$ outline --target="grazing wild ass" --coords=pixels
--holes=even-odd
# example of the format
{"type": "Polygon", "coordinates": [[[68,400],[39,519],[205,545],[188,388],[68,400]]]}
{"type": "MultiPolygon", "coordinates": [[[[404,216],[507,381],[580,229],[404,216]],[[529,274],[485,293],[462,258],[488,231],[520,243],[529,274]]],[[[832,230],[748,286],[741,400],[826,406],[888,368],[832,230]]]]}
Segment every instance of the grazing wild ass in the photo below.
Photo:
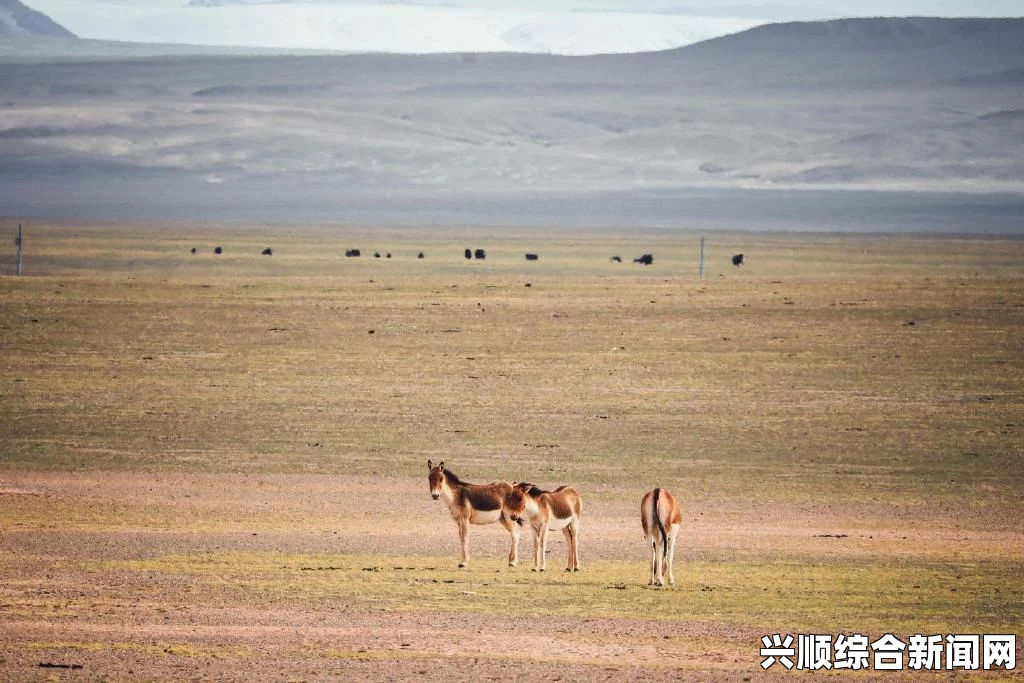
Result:
{"type": "Polygon", "coordinates": [[[508,506],[509,498],[513,490],[509,482],[496,482],[480,485],[463,482],[453,473],[445,468],[443,460],[435,465],[428,459],[428,479],[430,491],[433,499],[443,499],[458,527],[461,546],[460,568],[466,567],[469,559],[468,544],[469,524],[481,525],[499,522],[512,536],[512,543],[508,559],[509,567],[517,564],[520,527],[510,516],[508,506]]]}
{"type": "Polygon", "coordinates": [[[665,489],[656,488],[644,495],[641,504],[641,520],[644,533],[652,547],[649,586],[664,586],[664,579],[666,572],[670,585],[674,586],[673,559],[676,539],[682,520],[681,509],[675,498],[665,489]]]}
{"type": "Polygon", "coordinates": [[[562,530],[567,542],[568,561],[566,571],[571,572],[579,571],[579,563],[578,556],[580,521],[582,505],[578,492],[571,486],[561,486],[552,492],[543,491],[531,483],[517,483],[509,500],[510,515],[514,521],[525,519],[529,522],[534,532],[535,548],[535,562],[533,571],[546,571],[546,547],[548,531],[562,530]]]}

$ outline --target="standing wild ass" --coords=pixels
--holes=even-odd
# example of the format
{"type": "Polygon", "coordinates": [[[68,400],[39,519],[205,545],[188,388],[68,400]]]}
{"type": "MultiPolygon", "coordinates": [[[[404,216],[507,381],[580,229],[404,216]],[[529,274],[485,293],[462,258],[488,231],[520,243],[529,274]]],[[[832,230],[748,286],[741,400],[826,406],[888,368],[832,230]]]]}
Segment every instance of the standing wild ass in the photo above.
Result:
{"type": "Polygon", "coordinates": [[[515,566],[518,560],[519,526],[510,516],[508,509],[508,501],[513,489],[509,482],[496,482],[480,485],[463,482],[453,473],[445,468],[443,460],[435,465],[428,459],[428,479],[431,495],[434,500],[442,498],[449,508],[452,517],[458,526],[461,548],[460,568],[466,567],[469,559],[468,544],[469,524],[481,525],[500,522],[513,538],[508,560],[509,566],[515,566]]]}
{"type": "Polygon", "coordinates": [[[656,488],[644,495],[641,504],[641,521],[645,536],[652,546],[649,586],[663,586],[666,569],[670,585],[674,586],[673,559],[676,539],[682,520],[681,509],[673,495],[664,489],[656,488]]]}
{"type": "Polygon", "coordinates": [[[535,562],[533,571],[546,571],[546,545],[548,531],[562,530],[566,539],[568,557],[566,571],[571,572],[579,571],[578,553],[580,521],[582,505],[578,492],[572,486],[561,486],[552,492],[544,491],[529,483],[517,483],[509,500],[510,513],[513,520],[527,519],[534,531],[535,549],[535,562]]]}

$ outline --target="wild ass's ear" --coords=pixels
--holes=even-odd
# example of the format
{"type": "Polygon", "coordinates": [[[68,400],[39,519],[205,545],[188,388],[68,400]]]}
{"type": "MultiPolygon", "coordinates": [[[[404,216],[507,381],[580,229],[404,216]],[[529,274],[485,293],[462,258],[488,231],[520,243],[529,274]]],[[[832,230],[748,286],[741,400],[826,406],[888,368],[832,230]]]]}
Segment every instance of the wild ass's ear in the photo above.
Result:
{"type": "Polygon", "coordinates": [[[437,466],[439,469],[444,470],[444,461],[440,461],[437,466]]]}
{"type": "Polygon", "coordinates": [[[428,472],[433,470],[433,464],[431,459],[428,459],[427,465],[428,467],[428,472]]]}

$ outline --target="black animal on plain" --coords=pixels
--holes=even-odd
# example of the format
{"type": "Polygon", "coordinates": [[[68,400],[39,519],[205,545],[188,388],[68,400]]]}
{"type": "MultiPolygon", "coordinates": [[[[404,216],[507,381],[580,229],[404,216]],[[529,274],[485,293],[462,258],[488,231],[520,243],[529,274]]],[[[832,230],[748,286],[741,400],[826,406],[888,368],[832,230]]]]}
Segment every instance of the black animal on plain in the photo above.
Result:
{"type": "Polygon", "coordinates": [[[486,250],[479,248],[474,251],[474,257],[479,260],[483,260],[486,259],[486,250]]]}
{"type": "Polygon", "coordinates": [[[744,261],[744,254],[740,253],[739,254],[733,255],[731,260],[733,266],[738,267],[743,265],[744,261]]]}
{"type": "Polygon", "coordinates": [[[268,256],[272,256],[273,254],[272,248],[268,247],[262,251],[262,255],[268,256]]]}
{"type": "Polygon", "coordinates": [[[539,255],[535,253],[526,253],[524,258],[528,261],[535,261],[539,259],[539,255]]]}
{"type": "Polygon", "coordinates": [[[644,254],[640,257],[633,260],[634,263],[636,263],[647,266],[653,264],[654,259],[652,254],[644,254]]]}

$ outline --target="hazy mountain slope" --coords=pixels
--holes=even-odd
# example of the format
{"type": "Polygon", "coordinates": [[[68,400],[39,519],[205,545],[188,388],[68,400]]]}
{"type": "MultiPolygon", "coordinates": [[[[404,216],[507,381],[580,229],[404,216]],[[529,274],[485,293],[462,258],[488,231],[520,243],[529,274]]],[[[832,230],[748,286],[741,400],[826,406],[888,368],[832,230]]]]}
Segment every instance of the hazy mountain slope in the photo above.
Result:
{"type": "MultiPolygon", "coordinates": [[[[275,57],[192,57],[0,63],[0,100],[6,104],[0,131],[0,199],[6,211],[107,212],[291,219],[391,216],[414,222],[436,220],[577,222],[595,213],[625,221],[668,221],[700,205],[700,193],[758,189],[742,196],[764,202],[765,188],[909,190],[1024,193],[1024,90],[1012,76],[1024,67],[1024,57],[989,40],[986,48],[958,34],[955,23],[940,42],[918,39],[908,48],[897,31],[868,50],[853,44],[814,59],[807,44],[783,43],[772,57],[786,64],[799,53],[809,60],[805,82],[759,78],[777,66],[755,57],[765,44],[760,30],[690,48],[661,54],[578,57],[508,54],[275,57]],[[891,55],[928,49],[941,72],[926,70],[916,58],[892,59],[884,78],[874,75],[878,54],[891,55]],[[735,65],[752,61],[760,71],[749,76],[735,65]]],[[[704,212],[713,219],[744,204],[734,197],[704,212]]],[[[994,36],[1021,30],[1018,21],[986,25],[994,36]]],[[[1020,213],[996,208],[1002,220],[1019,222],[1020,213]]],[[[906,33],[920,26],[915,19],[902,27],[906,33]]],[[[763,210],[750,211],[757,220],[768,220],[763,210]]]]}
{"type": "Polygon", "coordinates": [[[28,7],[18,0],[0,0],[0,39],[16,38],[25,36],[75,38],[75,35],[42,13],[28,7]]]}
{"type": "Polygon", "coordinates": [[[714,39],[684,48],[650,55],[635,55],[636,67],[675,69],[691,74],[698,73],[704,81],[746,87],[754,85],[836,86],[889,85],[936,83],[961,78],[982,77],[1024,66],[1024,19],[872,18],[762,25],[743,32],[714,39]]]}

